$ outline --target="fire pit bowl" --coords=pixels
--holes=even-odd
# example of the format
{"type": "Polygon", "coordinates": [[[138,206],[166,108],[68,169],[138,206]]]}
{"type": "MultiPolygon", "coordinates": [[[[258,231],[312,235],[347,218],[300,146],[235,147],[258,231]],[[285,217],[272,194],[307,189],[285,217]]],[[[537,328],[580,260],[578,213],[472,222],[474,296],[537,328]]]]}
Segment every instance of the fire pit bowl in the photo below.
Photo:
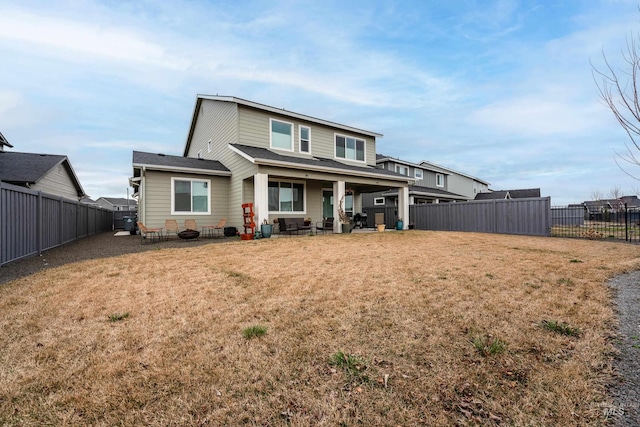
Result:
{"type": "Polygon", "coordinates": [[[178,237],[185,240],[196,239],[199,237],[200,232],[196,230],[187,229],[178,233],[178,237]]]}

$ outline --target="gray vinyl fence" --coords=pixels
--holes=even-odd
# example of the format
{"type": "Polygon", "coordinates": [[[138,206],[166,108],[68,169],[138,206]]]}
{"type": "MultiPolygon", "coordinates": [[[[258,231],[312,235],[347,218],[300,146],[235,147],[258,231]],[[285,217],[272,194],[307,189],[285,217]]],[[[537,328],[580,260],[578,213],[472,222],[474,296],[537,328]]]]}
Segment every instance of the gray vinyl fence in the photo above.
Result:
{"type": "MultiPolygon", "coordinates": [[[[414,229],[441,231],[460,231],[545,236],[550,236],[551,222],[550,197],[521,199],[495,200],[417,205],[410,206],[410,223],[414,225],[414,229]]],[[[362,209],[367,215],[368,226],[373,226],[375,213],[383,212],[387,228],[394,227],[397,216],[397,207],[367,207],[362,209]]]]}
{"type": "Polygon", "coordinates": [[[41,252],[87,236],[113,229],[113,215],[111,211],[60,197],[0,182],[0,266],[19,259],[40,254],[41,252]]]}

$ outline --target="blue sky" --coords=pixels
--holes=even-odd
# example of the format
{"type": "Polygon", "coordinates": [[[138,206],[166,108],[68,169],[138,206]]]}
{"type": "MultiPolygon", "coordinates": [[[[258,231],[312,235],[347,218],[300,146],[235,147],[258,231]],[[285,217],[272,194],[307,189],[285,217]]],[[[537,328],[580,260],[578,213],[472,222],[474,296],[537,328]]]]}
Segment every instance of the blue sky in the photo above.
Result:
{"type": "Polygon", "coordinates": [[[624,152],[628,137],[599,100],[589,61],[602,65],[602,49],[617,67],[626,37],[640,30],[640,14],[636,0],[496,1],[200,1],[2,1],[0,5],[0,130],[17,151],[68,155],[88,195],[126,197],[133,150],[181,155],[197,93],[234,96],[385,134],[377,143],[377,152],[417,163],[425,159],[487,180],[494,190],[537,187],[557,205],[587,200],[595,190],[605,195],[618,186],[624,194],[634,194],[640,183],[622,172],[615,163],[615,151],[624,152]]]}

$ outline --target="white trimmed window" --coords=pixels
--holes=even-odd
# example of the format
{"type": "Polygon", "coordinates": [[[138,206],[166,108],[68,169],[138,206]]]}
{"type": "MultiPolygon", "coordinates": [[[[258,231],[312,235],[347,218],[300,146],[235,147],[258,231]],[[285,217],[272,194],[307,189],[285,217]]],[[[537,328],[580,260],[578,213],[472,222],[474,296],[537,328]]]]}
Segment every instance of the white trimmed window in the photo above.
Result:
{"type": "Polygon", "coordinates": [[[300,144],[299,147],[299,151],[302,153],[310,153],[310,128],[305,126],[300,126],[299,129],[299,140],[300,144]]]}
{"type": "Polygon", "coordinates": [[[414,172],[414,177],[417,179],[423,179],[423,171],[420,169],[415,169],[414,172]]]}
{"type": "Polygon", "coordinates": [[[268,181],[268,204],[270,213],[294,212],[305,213],[305,184],[300,182],[282,181],[268,181]]]}
{"type": "Polygon", "coordinates": [[[397,165],[396,164],[395,169],[396,173],[398,173],[402,175],[409,175],[409,168],[405,166],[397,165]]]}
{"type": "Polygon", "coordinates": [[[175,178],[171,178],[171,214],[182,214],[207,215],[211,213],[211,209],[210,202],[211,198],[210,189],[210,180],[175,178]]]}
{"type": "Polygon", "coordinates": [[[274,119],[270,119],[270,147],[276,149],[288,151],[293,151],[293,124],[291,123],[281,121],[274,119]]]}
{"type": "Polygon", "coordinates": [[[377,197],[375,198],[374,199],[374,205],[376,206],[385,205],[385,198],[383,197],[377,197]]]}
{"type": "Polygon", "coordinates": [[[207,145],[207,152],[210,153],[212,148],[212,140],[210,140],[212,139],[208,140],[207,145]]]}
{"type": "Polygon", "coordinates": [[[444,187],[445,183],[444,178],[444,176],[445,175],[437,173],[439,174],[436,174],[436,186],[439,187],[444,187]]]}
{"type": "Polygon", "coordinates": [[[353,160],[363,162],[365,161],[366,155],[365,151],[366,141],[362,139],[336,134],[335,137],[335,157],[349,160],[353,160]]]}

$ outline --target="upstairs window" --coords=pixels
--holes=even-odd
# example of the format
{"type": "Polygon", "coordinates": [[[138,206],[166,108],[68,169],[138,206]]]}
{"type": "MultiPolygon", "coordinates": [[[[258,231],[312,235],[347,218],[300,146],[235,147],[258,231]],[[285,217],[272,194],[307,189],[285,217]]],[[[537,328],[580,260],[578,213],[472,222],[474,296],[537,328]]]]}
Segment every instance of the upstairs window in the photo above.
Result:
{"type": "Polygon", "coordinates": [[[300,126],[299,129],[299,139],[300,143],[299,150],[302,153],[310,153],[310,128],[305,126],[300,126]]]}
{"type": "Polygon", "coordinates": [[[395,166],[396,172],[402,175],[409,175],[409,168],[405,166],[397,165],[395,166]]]}
{"type": "Polygon", "coordinates": [[[212,148],[212,140],[210,140],[212,139],[208,140],[207,145],[207,152],[210,153],[212,148]]]}
{"type": "Polygon", "coordinates": [[[414,172],[414,177],[417,179],[423,179],[423,171],[420,169],[415,169],[414,172]]]}
{"type": "Polygon", "coordinates": [[[385,205],[385,198],[383,197],[376,197],[378,198],[374,198],[374,205],[376,206],[385,205]]]}
{"type": "Polygon", "coordinates": [[[444,175],[439,173],[437,174],[436,175],[436,186],[439,187],[444,187],[445,185],[444,175]]]}
{"type": "Polygon", "coordinates": [[[335,135],[335,154],[336,158],[340,158],[364,162],[365,160],[365,140],[341,135],[335,135]]]}
{"type": "Polygon", "coordinates": [[[205,180],[172,178],[171,182],[172,184],[172,214],[210,214],[210,180],[205,180]]]}
{"type": "Polygon", "coordinates": [[[293,125],[290,123],[279,121],[274,119],[270,119],[270,147],[272,148],[284,150],[289,151],[293,151],[293,125]]]}

